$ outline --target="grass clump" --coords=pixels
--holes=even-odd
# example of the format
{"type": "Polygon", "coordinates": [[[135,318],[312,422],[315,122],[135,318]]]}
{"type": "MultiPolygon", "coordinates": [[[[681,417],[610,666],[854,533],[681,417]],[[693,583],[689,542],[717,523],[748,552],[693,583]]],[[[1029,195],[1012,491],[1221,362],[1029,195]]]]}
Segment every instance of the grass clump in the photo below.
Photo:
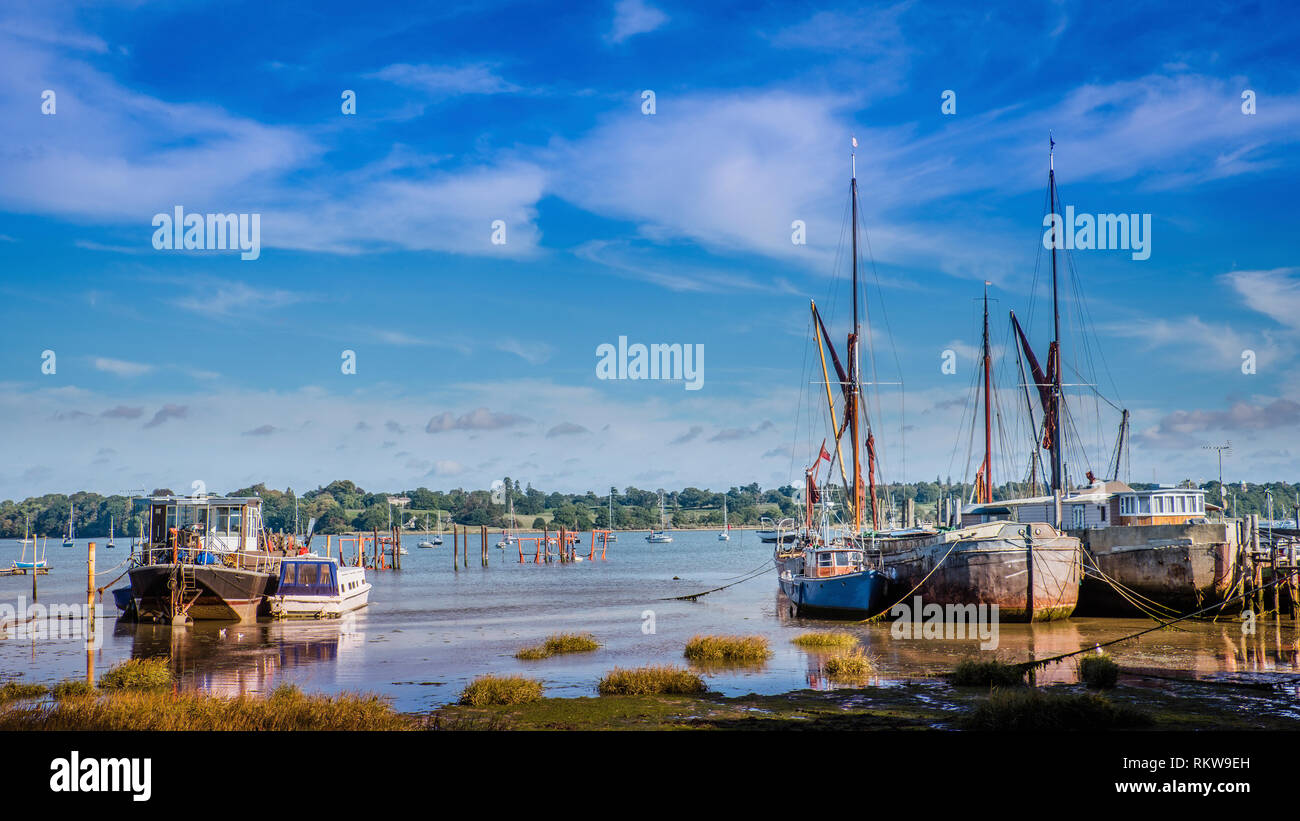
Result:
{"type": "Polygon", "coordinates": [[[153,659],[130,659],[112,668],[101,677],[99,684],[100,688],[108,690],[130,690],[153,689],[170,686],[171,682],[170,658],[155,658],[153,659]]]}
{"type": "Polygon", "coordinates": [[[707,688],[700,676],[687,670],[672,666],[653,666],[631,669],[615,668],[599,682],[598,691],[602,696],[611,695],[695,694],[705,692],[707,688]]]}
{"type": "Polygon", "coordinates": [[[540,700],[544,692],[541,682],[520,676],[500,677],[487,674],[476,679],[463,690],[459,700],[459,704],[472,706],[511,705],[524,704],[540,700]]]}
{"type": "Polygon", "coordinates": [[[870,676],[873,671],[873,666],[869,658],[864,655],[859,649],[848,653],[838,654],[827,660],[825,664],[825,672],[832,681],[841,682],[853,682],[860,681],[870,676]]]}
{"type": "Polygon", "coordinates": [[[1080,663],[1080,675],[1085,684],[1091,689],[1110,689],[1116,685],[1120,666],[1109,655],[1100,654],[1083,656],[1080,663]]]}
{"type": "Polygon", "coordinates": [[[51,694],[56,700],[60,699],[93,695],[96,691],[93,685],[83,680],[68,680],[58,684],[51,688],[51,694]]]}
{"type": "Polygon", "coordinates": [[[281,686],[266,697],[246,695],[230,699],[194,692],[175,693],[165,690],[116,690],[103,692],[93,697],[60,699],[40,707],[0,711],[0,730],[159,731],[268,731],[301,730],[345,731],[410,729],[414,723],[394,711],[387,701],[375,695],[343,694],[337,696],[305,695],[295,687],[281,686]]]}
{"type": "Polygon", "coordinates": [[[766,638],[761,636],[705,636],[695,635],[686,645],[684,654],[686,658],[694,662],[707,663],[755,663],[765,661],[771,653],[766,638]]]}
{"type": "Polygon", "coordinates": [[[538,660],[561,654],[580,652],[589,652],[598,649],[600,645],[591,634],[580,634],[561,633],[551,635],[542,644],[523,648],[516,653],[515,657],[522,660],[538,660]]]}
{"type": "Polygon", "coordinates": [[[12,681],[0,686],[0,704],[20,700],[38,698],[47,692],[45,685],[16,682],[12,681]]]}
{"type": "Polygon", "coordinates": [[[1042,731],[1123,729],[1147,726],[1152,722],[1148,715],[1132,707],[1114,704],[1098,694],[1050,694],[1031,689],[995,690],[989,698],[981,700],[972,711],[958,720],[961,729],[1001,731],[1042,731]]]}
{"type": "Polygon", "coordinates": [[[993,660],[981,660],[973,658],[967,658],[960,661],[951,676],[953,684],[960,686],[1006,687],[1020,686],[1024,684],[1024,671],[1019,665],[993,660]]]}
{"type": "Polygon", "coordinates": [[[791,640],[794,644],[804,647],[816,648],[829,647],[849,647],[857,645],[858,639],[851,634],[840,632],[809,632],[797,636],[791,640]]]}

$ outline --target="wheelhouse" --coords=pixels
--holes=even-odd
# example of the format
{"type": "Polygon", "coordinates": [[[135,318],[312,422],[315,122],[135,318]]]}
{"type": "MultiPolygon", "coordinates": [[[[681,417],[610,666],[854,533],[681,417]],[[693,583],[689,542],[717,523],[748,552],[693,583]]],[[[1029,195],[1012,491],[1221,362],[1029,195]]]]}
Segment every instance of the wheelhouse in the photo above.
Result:
{"type": "Polygon", "coordinates": [[[286,596],[319,596],[328,597],[340,595],[338,569],[334,561],[317,557],[313,558],[284,559],[280,565],[280,575],[277,595],[286,596]]]}
{"type": "Polygon", "coordinates": [[[821,546],[807,549],[805,557],[805,574],[814,577],[831,577],[860,571],[865,568],[865,555],[862,550],[837,546],[821,546]]]}
{"type": "Polygon", "coordinates": [[[189,554],[208,554],[213,556],[238,552],[251,552],[259,549],[263,532],[260,497],[158,496],[143,500],[148,506],[148,551],[184,551],[189,554]]]}

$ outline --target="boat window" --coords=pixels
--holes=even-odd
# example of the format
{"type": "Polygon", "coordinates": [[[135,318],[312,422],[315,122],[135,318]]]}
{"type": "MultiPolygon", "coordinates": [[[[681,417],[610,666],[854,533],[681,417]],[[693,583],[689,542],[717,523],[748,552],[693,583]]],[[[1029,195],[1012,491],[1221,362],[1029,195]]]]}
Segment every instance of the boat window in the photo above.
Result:
{"type": "Polygon", "coordinates": [[[319,568],[320,572],[319,585],[332,589],[334,586],[331,567],[325,564],[321,564],[319,568]]]}
{"type": "Polygon", "coordinates": [[[230,510],[227,533],[238,535],[241,531],[241,510],[237,508],[231,508],[230,510]]]}
{"type": "Polygon", "coordinates": [[[849,554],[849,559],[851,563],[855,564],[859,564],[863,562],[863,554],[858,552],[854,552],[849,554]]]}
{"type": "Polygon", "coordinates": [[[817,554],[818,558],[818,567],[828,567],[832,566],[832,554],[828,551],[826,552],[821,552],[817,554]]]}
{"type": "Polygon", "coordinates": [[[318,565],[314,563],[306,563],[299,566],[298,581],[299,585],[316,585],[318,578],[318,565]]]}
{"type": "Polygon", "coordinates": [[[296,585],[296,576],[297,564],[290,562],[284,562],[282,566],[282,572],[281,585],[296,585]]]}

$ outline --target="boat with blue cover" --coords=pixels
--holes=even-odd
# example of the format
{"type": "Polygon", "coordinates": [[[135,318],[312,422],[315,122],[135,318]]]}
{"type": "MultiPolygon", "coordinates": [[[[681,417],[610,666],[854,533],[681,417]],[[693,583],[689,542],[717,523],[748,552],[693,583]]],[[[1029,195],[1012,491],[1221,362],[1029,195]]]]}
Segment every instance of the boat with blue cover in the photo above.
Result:
{"type": "Polygon", "coordinates": [[[277,587],[274,594],[268,598],[269,610],[273,618],[336,618],[367,605],[371,584],[366,580],[364,567],[340,565],[337,559],[312,554],[282,559],[280,565],[277,587]]]}

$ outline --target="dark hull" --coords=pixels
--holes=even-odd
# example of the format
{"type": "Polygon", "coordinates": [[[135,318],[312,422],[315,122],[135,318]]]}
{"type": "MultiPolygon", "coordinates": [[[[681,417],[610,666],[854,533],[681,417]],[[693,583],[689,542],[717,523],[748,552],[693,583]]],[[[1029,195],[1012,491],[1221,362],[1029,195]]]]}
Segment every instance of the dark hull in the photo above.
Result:
{"type": "MultiPolygon", "coordinates": [[[[1127,590],[1130,596],[1141,601],[1143,597],[1182,614],[1191,613],[1231,597],[1240,551],[1230,526],[1222,524],[1178,525],[1121,526],[1079,532],[1088,553],[1089,566],[1094,561],[1099,570],[1127,590]]],[[[1090,615],[1141,615],[1141,611],[1117,592],[1111,584],[1090,575],[1084,579],[1078,612],[1090,615]]],[[[1225,612],[1240,610],[1241,601],[1224,607],[1225,612]]],[[[1150,602],[1142,601],[1143,607],[1153,608],[1150,602]]]]}
{"type": "Polygon", "coordinates": [[[876,615],[885,608],[887,583],[886,578],[874,569],[824,578],[812,578],[799,575],[782,575],[779,581],[782,590],[795,606],[800,614],[840,615],[852,618],[865,618],[876,615]]]}
{"type": "Polygon", "coordinates": [[[890,598],[903,600],[919,595],[926,605],[997,605],[1000,621],[1046,621],[1069,618],[1076,609],[1083,561],[1079,539],[1063,535],[1044,524],[1033,524],[1033,537],[1028,541],[1022,534],[1027,525],[1012,523],[1001,526],[995,523],[946,533],[892,540],[881,544],[883,570],[890,580],[890,598]],[[1030,609],[1028,561],[1033,543],[1033,603],[1030,609]]]}
{"type": "MultiPolygon", "coordinates": [[[[185,597],[188,617],[197,620],[255,620],[266,596],[274,592],[276,577],[267,572],[202,565],[186,567],[192,571],[197,594],[185,597]]],[[[133,596],[140,619],[171,621],[173,581],[177,566],[172,564],[160,564],[135,568],[129,572],[133,596]]]]}

